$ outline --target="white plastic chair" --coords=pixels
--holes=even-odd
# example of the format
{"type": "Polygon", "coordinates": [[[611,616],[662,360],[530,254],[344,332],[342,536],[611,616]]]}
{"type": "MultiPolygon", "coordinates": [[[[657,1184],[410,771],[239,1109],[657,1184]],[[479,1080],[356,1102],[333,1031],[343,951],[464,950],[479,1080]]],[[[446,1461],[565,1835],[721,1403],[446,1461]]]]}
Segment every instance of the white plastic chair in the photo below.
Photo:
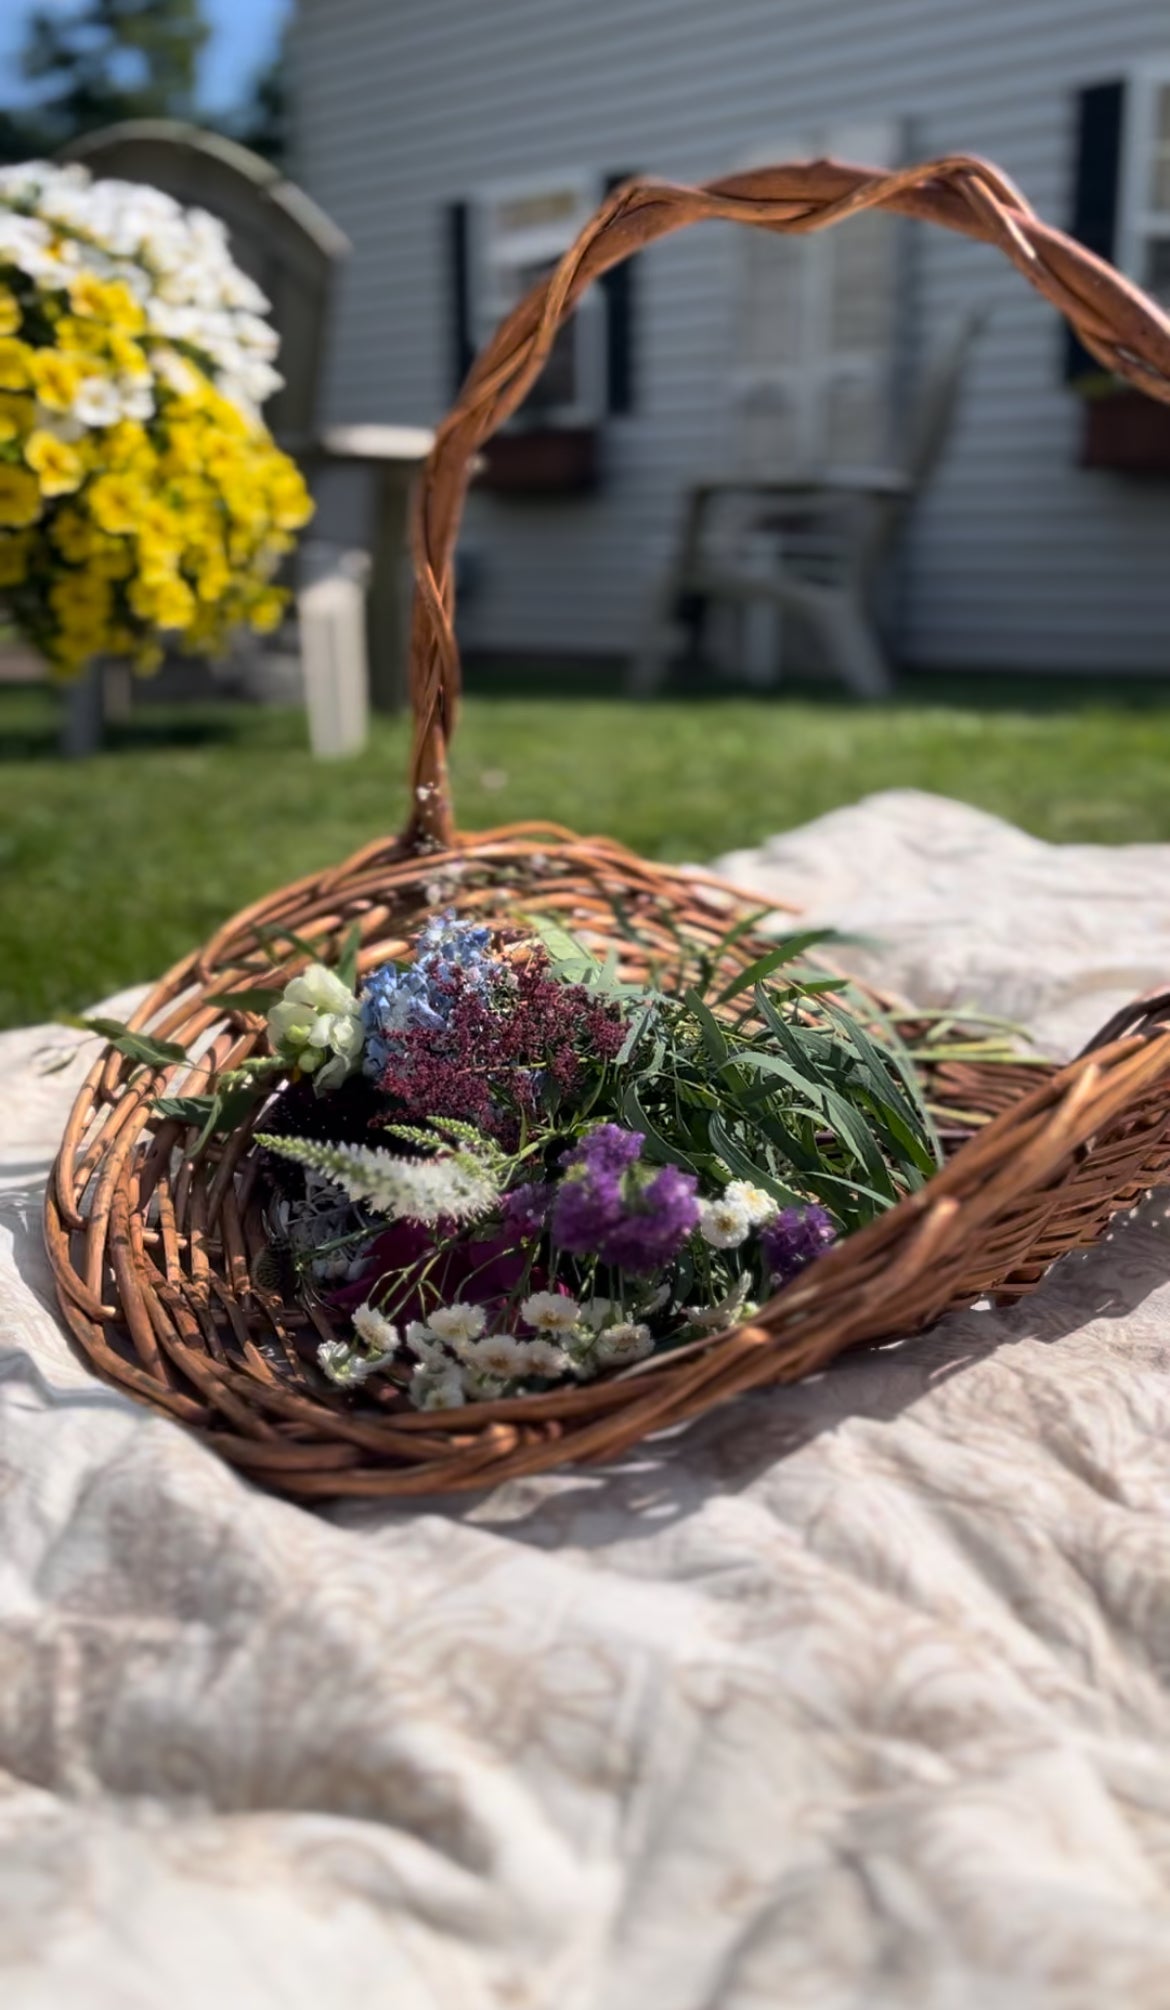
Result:
{"type": "Polygon", "coordinates": [[[681,625],[698,625],[711,603],[764,603],[802,618],[815,635],[829,664],[847,688],[865,699],[884,696],[891,687],[890,672],[872,611],[875,585],[914,504],[937,468],[952,428],[968,356],[989,312],[982,306],[965,315],[927,372],[924,387],[910,417],[903,464],[887,469],[830,472],[814,480],[731,476],[698,483],[686,495],[676,555],[655,586],[639,646],[631,663],[627,689],[633,695],[650,696],[666,682],[681,625]],[[733,504],[747,519],[731,557],[716,548],[713,535],[720,507],[733,504]],[[760,564],[760,551],[766,540],[772,562],[760,564]]]}

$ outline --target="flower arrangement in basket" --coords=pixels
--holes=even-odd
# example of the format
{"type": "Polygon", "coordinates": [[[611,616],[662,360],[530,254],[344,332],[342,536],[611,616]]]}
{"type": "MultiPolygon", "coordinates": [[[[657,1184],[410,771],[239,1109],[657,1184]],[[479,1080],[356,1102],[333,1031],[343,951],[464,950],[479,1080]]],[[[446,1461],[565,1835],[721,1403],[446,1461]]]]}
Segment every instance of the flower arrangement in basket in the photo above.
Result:
{"type": "MultiPolygon", "coordinates": [[[[268,1268],[285,1265],[293,1291],[309,1289],[348,1332],[317,1343],[317,1365],[336,1387],[353,1390],[377,1376],[419,1410],[448,1409],[595,1377],[740,1323],[835,1239],[921,1186],[942,1161],[938,1137],[910,1058],[887,1019],[865,1028],[875,1008],[801,960],[813,937],[788,936],[726,982],[716,978],[725,942],[707,950],[684,939],[657,982],[624,980],[557,924],[498,930],[446,913],[425,924],[409,962],[376,965],[355,995],[349,963],[339,973],[314,962],[267,1011],[270,1043],[292,1082],[264,1111],[257,1141],[276,1157],[268,1268]]],[[[263,1060],[240,1081],[262,1093],[267,1069],[263,1060]]],[[[162,1113],[203,1115],[171,1101],[162,1113]]]]}
{"type": "Polygon", "coordinates": [[[414,1495],[475,1487],[576,1459],[604,1459],[733,1395],[810,1373],[848,1346],[920,1329],[950,1307],[1025,1291],[1170,1170],[1170,993],[1137,1004],[1064,1070],[1020,1062],[996,1036],[933,1025],[820,967],[814,937],[768,934],[749,899],[712,877],[647,863],[609,840],[527,825],[460,838],[452,824],[444,755],[459,703],[452,556],[468,474],[481,444],[521,401],[588,281],[642,245],[700,216],[805,231],[879,204],[993,242],[1066,313],[1101,362],[1170,402],[1170,322],[1112,269],[1039,221],[1011,185],[985,163],[953,159],[889,174],[827,161],[756,170],[698,190],[635,181],[612,195],[556,270],[510,316],[475,366],[437,440],[416,501],[411,816],[405,832],[247,908],[161,980],[127,1026],[92,1021],[106,1041],[74,1106],[46,1201],[46,1235],[64,1317],[99,1372],[190,1428],[249,1475],[297,1496],[414,1495]]]}
{"type": "Polygon", "coordinates": [[[272,577],[312,508],[296,465],[275,446],[260,417],[260,405],[282,382],[272,363],[278,346],[262,292],[231,260],[223,225],[203,211],[186,210],[160,191],[114,180],[92,180],[84,168],[33,163],[0,170],[0,600],[21,631],[59,674],[74,675],[97,654],[118,655],[145,672],[161,661],[160,637],[172,637],[188,649],[217,654],[240,623],[265,631],[279,622],[286,597],[272,577]]]}

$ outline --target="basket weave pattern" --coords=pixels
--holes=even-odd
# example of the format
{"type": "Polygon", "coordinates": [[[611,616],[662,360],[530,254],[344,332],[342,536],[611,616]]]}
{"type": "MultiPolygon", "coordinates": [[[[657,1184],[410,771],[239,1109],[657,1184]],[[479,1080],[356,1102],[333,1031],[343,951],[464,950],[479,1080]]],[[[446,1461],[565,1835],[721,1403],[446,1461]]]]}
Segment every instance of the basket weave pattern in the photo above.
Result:
{"type": "MultiPolygon", "coordinates": [[[[437,438],[417,496],[413,539],[417,586],[412,637],[411,814],[406,832],[248,908],[156,985],[131,1024],[197,1052],[199,1079],[182,1066],[141,1069],[110,1047],[97,1056],[74,1106],[46,1198],[46,1236],[64,1318],[98,1373],[187,1426],[254,1479],[305,1499],[345,1495],[418,1495],[479,1487],[572,1460],[602,1460],[741,1391],[807,1375],[848,1346],[921,1329],[948,1308],[1028,1290],[1061,1253],[1093,1242],[1114,1214],[1170,1175],[1170,993],[1144,1001],[1105,1028],[1089,1052],[1063,1071],[952,1064],[937,1071],[934,1093],[986,1119],[925,1188],[828,1253],[738,1330],[702,1340],[591,1384],[422,1415],[375,1382],[352,1398],[333,1389],[316,1367],[316,1346],[333,1331],[319,1302],[285,1302],[266,1280],[265,1180],[246,1127],[193,1158],[194,1130],[152,1112],[159,1095],[199,1089],[264,1046],[262,1019],[215,1003],[215,995],[288,979],[307,961],[293,934],[328,958],[353,922],[361,928],[361,970],[402,954],[435,905],[496,921],[539,905],[591,939],[612,933],[615,895],[637,928],[639,946],[619,941],[624,975],[642,975],[657,945],[668,955],[678,928],[713,946],[752,901],[715,879],[647,863],[606,839],[581,839],[555,826],[512,826],[472,838],[453,830],[445,755],[459,703],[451,557],[475,452],[520,403],[546,360],[557,330],[593,278],[640,247],[698,218],[719,217],[784,232],[818,229],[876,205],[994,242],[1070,322],[1105,367],[1170,403],[1170,323],[1154,305],[1100,260],[1039,221],[1004,176],[980,161],[951,159],[890,174],[825,161],[753,171],[697,189],[634,181],[611,195],[553,275],[519,305],[477,362],[437,438]]],[[[728,975],[769,944],[748,934],[723,953],[728,975]]]]}

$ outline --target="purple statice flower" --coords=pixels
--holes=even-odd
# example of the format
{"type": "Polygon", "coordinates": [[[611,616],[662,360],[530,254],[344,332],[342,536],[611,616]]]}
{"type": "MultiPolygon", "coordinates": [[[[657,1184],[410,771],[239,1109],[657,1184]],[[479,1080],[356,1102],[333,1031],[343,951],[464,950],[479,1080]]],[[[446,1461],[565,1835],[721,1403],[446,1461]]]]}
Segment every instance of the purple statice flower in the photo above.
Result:
{"type": "Polygon", "coordinates": [[[513,1189],[503,1197],[502,1213],[504,1226],[523,1239],[532,1239],[541,1233],[547,1220],[554,1190],[548,1183],[528,1182],[513,1189]]]}
{"type": "Polygon", "coordinates": [[[650,1179],[635,1187],[620,1218],[611,1227],[599,1252],[607,1264],[634,1274],[647,1274],[674,1260],[699,1219],[695,1177],[668,1163],[657,1170],[650,1179]]]}
{"type": "Polygon", "coordinates": [[[642,1275],[672,1261],[699,1219],[695,1177],[669,1165],[652,1171],[640,1164],[645,1135],[605,1123],[590,1133],[564,1159],[565,1173],[556,1190],[552,1219],[553,1240],[570,1254],[595,1255],[608,1265],[642,1275]]]}
{"type": "Polygon", "coordinates": [[[593,1178],[619,1177],[630,1166],[640,1159],[645,1137],[641,1132],[623,1130],[620,1126],[606,1122],[597,1126],[563,1157],[562,1162],[566,1169],[581,1167],[593,1178]]]}
{"type": "Polygon", "coordinates": [[[786,1286],[811,1262],[835,1241],[836,1233],[831,1220],[824,1208],[813,1204],[803,1208],[795,1207],[782,1210],[761,1230],[760,1242],[774,1285],[786,1286]]]}
{"type": "Polygon", "coordinates": [[[482,988],[499,967],[489,956],[491,929],[457,920],[452,910],[430,920],[419,935],[415,961],[403,970],[388,962],[368,975],[359,1000],[364,1035],[363,1072],[376,1081],[400,1051],[405,1034],[423,1027],[435,1031],[446,1026],[456,994],[455,971],[462,972],[462,987],[482,988]]]}

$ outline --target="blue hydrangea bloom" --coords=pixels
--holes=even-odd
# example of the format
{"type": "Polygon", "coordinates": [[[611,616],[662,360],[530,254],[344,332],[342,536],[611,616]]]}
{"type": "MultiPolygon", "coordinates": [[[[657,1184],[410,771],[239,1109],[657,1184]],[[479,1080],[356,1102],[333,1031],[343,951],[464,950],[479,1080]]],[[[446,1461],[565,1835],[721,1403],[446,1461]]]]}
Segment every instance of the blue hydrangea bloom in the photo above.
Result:
{"type": "Polygon", "coordinates": [[[369,1079],[379,1079],[396,1050],[400,1036],[418,1026],[444,1027],[452,1004],[450,981],[456,969],[462,971],[466,982],[484,985],[497,967],[490,956],[491,930],[486,927],[460,921],[451,909],[429,922],[419,935],[415,962],[402,970],[389,963],[374,970],[367,979],[359,999],[364,1036],[363,1071],[369,1079]]]}

